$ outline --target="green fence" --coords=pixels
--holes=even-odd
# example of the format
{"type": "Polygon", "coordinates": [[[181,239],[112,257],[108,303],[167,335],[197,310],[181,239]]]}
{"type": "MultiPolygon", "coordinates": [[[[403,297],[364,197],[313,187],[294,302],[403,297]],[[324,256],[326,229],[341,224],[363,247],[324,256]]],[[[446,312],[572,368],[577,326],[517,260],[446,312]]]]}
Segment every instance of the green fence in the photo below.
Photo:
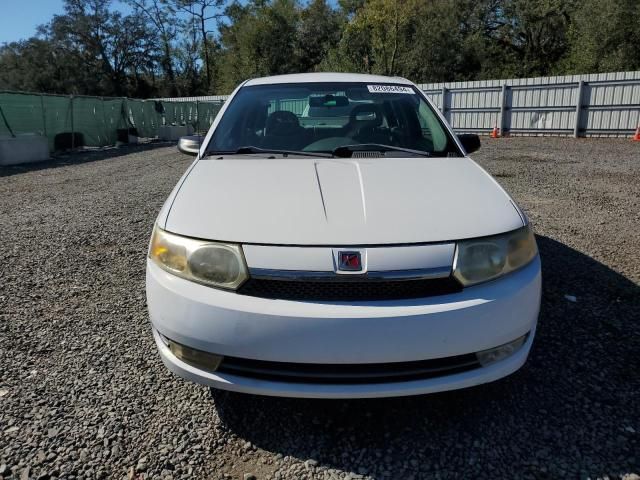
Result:
{"type": "Polygon", "coordinates": [[[51,152],[55,150],[62,144],[71,142],[73,147],[85,146],[92,147],[100,147],[114,145],[118,139],[118,130],[134,128],[139,137],[157,137],[160,125],[191,125],[195,132],[203,133],[207,131],[221,107],[222,102],[136,100],[138,99],[77,96],[68,96],[0,91],[0,136],[11,136],[27,133],[34,133],[47,136],[51,152]]]}

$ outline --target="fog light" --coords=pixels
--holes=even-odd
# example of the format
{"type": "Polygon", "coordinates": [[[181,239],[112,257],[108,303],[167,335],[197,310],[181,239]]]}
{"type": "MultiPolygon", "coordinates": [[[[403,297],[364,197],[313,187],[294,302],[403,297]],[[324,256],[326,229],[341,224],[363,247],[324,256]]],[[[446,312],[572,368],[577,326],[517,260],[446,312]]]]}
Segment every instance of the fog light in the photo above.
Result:
{"type": "Polygon", "coordinates": [[[492,364],[506,358],[516,352],[525,342],[528,335],[527,334],[513,341],[503,345],[476,353],[477,361],[484,367],[492,364]]]}
{"type": "Polygon", "coordinates": [[[224,356],[222,356],[191,348],[177,343],[167,338],[170,351],[179,359],[188,364],[205,370],[214,371],[218,368],[224,356]]]}

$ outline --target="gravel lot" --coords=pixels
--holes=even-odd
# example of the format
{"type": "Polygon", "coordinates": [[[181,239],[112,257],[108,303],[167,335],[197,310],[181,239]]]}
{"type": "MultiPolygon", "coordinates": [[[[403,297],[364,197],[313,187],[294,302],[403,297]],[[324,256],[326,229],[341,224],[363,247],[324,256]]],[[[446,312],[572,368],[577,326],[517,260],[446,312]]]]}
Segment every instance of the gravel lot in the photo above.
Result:
{"type": "Polygon", "coordinates": [[[156,353],[145,309],[144,264],[149,233],[157,210],[191,160],[163,144],[71,156],[33,168],[0,168],[0,479],[15,478],[259,478],[396,478],[640,478],[640,395],[640,144],[628,140],[533,138],[488,140],[476,157],[514,196],[533,219],[543,260],[544,290],[538,336],[527,365],[505,380],[467,390],[412,398],[358,401],[317,401],[219,395],[214,403],[205,388],[182,381],[167,372],[156,353]]]}

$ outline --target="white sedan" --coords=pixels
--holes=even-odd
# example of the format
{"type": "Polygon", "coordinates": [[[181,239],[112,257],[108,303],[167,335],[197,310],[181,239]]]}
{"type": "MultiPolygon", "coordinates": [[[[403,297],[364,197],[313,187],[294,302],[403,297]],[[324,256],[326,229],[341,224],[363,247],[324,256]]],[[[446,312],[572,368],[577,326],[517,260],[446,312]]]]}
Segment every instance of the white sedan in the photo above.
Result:
{"type": "Polygon", "coordinates": [[[147,301],[156,344],[166,366],[181,377],[219,389],[275,396],[335,398],[402,396],[463,388],[492,381],[514,372],[524,364],[533,342],[540,304],[541,276],[537,245],[528,219],[497,182],[467,156],[481,144],[475,135],[455,136],[443,117],[419,88],[405,79],[365,75],[312,73],[253,79],[242,83],[230,96],[199,146],[193,149],[193,138],[181,140],[181,150],[198,155],[165,203],[155,223],[147,263],[147,301]]]}

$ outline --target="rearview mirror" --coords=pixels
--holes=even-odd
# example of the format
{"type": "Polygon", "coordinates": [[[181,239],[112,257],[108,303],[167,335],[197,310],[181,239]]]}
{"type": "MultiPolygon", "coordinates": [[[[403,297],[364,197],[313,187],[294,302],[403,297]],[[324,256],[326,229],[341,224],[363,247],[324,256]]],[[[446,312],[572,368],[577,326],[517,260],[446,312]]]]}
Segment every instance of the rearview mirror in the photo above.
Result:
{"type": "Polygon", "coordinates": [[[480,149],[481,145],[480,137],[475,134],[461,134],[457,136],[460,142],[465,150],[467,154],[474,152],[480,149]]]}
{"type": "Polygon", "coordinates": [[[322,96],[309,96],[309,107],[345,107],[349,105],[349,99],[345,96],[336,96],[330,94],[322,96]]]}
{"type": "Polygon", "coordinates": [[[203,137],[199,136],[191,135],[193,136],[184,136],[179,139],[178,144],[178,150],[182,153],[193,156],[198,155],[202,143],[203,137]]]}

